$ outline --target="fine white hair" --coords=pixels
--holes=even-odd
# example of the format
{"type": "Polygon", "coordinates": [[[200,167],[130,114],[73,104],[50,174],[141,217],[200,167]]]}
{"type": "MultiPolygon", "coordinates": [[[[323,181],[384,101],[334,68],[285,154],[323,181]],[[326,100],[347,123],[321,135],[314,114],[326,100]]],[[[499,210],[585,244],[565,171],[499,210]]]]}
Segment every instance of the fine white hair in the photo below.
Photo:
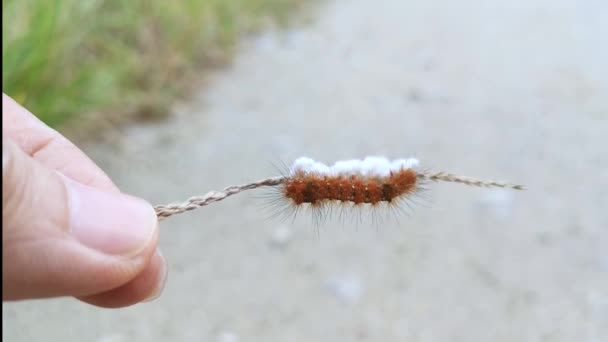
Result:
{"type": "Polygon", "coordinates": [[[369,156],[362,160],[356,159],[340,161],[335,162],[334,165],[330,166],[307,157],[301,157],[295,160],[290,169],[290,173],[293,174],[298,171],[309,173],[313,173],[332,176],[358,174],[366,176],[388,176],[393,171],[398,171],[402,169],[408,169],[417,167],[420,163],[416,158],[398,159],[392,161],[384,157],[378,156],[369,156]]]}

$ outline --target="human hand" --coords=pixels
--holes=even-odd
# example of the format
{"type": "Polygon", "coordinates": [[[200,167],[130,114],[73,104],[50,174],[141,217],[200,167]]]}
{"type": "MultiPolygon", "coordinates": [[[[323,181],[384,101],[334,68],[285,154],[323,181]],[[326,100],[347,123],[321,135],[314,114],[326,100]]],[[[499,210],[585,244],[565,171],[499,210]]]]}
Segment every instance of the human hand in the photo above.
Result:
{"type": "Polygon", "coordinates": [[[157,297],[163,287],[167,271],[166,262],[158,250],[158,221],[152,206],[144,201],[121,193],[108,177],[81,151],[60,134],[45,125],[3,93],[2,118],[3,127],[2,226],[2,250],[3,300],[11,300],[65,296],[72,296],[91,304],[104,307],[122,307],[157,297]]]}

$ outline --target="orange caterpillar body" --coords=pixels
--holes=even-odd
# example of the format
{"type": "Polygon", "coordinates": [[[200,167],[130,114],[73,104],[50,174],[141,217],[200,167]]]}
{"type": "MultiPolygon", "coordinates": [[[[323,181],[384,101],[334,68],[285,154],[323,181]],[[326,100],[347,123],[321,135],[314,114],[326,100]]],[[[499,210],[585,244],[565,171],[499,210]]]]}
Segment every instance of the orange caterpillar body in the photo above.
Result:
{"type": "MultiPolygon", "coordinates": [[[[278,210],[279,216],[288,217],[296,215],[301,208],[309,209],[317,222],[335,211],[342,212],[347,209],[369,207],[375,222],[378,218],[374,209],[385,208],[391,213],[395,209],[403,210],[398,204],[411,200],[412,196],[421,190],[422,181],[414,168],[419,162],[414,159],[400,159],[392,161],[382,157],[368,157],[362,160],[355,160],[339,161],[330,166],[320,163],[308,158],[300,158],[296,160],[284,177],[282,184],[275,189],[271,197],[270,206],[278,210]]],[[[360,218],[363,211],[354,216],[360,218]]]]}
{"type": "Polygon", "coordinates": [[[297,171],[285,181],[282,194],[296,205],[308,203],[314,206],[333,201],[348,202],[355,204],[369,203],[373,205],[382,202],[391,202],[397,198],[409,195],[416,191],[417,183],[417,175],[414,170],[404,168],[392,172],[387,176],[371,176],[354,174],[348,175],[327,175],[316,173],[309,173],[302,171],[297,171]]]}

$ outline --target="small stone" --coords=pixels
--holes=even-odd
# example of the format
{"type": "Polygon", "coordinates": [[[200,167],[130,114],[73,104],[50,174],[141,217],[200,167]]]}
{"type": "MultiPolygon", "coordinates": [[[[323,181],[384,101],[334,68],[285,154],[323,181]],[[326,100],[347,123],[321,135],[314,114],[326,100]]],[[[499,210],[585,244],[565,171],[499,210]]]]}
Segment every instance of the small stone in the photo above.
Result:
{"type": "Polygon", "coordinates": [[[502,219],[506,219],[510,217],[512,213],[513,201],[513,193],[503,190],[494,190],[488,192],[482,197],[478,201],[477,203],[480,209],[481,210],[490,213],[496,217],[502,219]]]}
{"type": "Polygon", "coordinates": [[[290,242],[292,235],[291,229],[284,225],[280,225],[282,226],[277,227],[272,233],[270,240],[270,245],[279,248],[283,248],[290,242]]]}
{"type": "Polygon", "coordinates": [[[357,302],[362,296],[364,292],[363,284],[359,277],[353,276],[348,277],[338,278],[332,280],[328,282],[328,287],[334,296],[343,301],[351,303],[357,302]]]}
{"type": "Polygon", "coordinates": [[[239,340],[239,338],[237,334],[233,332],[229,331],[223,331],[225,332],[221,332],[218,336],[218,342],[238,342],[239,340]]]}

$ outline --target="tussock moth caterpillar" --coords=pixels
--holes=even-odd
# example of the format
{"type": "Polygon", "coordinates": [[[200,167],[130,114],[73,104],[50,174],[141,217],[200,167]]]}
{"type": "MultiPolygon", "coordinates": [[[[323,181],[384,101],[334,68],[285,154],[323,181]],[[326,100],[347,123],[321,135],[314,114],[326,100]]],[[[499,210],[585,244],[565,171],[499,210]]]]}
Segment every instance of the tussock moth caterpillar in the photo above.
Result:
{"type": "Polygon", "coordinates": [[[339,161],[330,166],[306,157],[297,158],[289,169],[282,184],[275,188],[270,195],[269,206],[274,207],[280,217],[295,216],[303,206],[312,214],[316,224],[337,211],[341,218],[353,217],[360,220],[365,211],[360,209],[367,208],[374,222],[380,217],[378,213],[386,208],[388,213],[404,210],[401,204],[412,199],[422,188],[422,182],[415,169],[419,163],[415,158],[391,160],[383,157],[371,156],[361,160],[355,159],[351,160],[339,161]]]}
{"type": "Polygon", "coordinates": [[[272,187],[273,191],[269,204],[279,208],[281,215],[296,214],[302,206],[306,206],[315,213],[317,219],[332,213],[333,204],[340,204],[341,214],[348,208],[370,207],[373,215],[375,209],[383,205],[390,209],[401,209],[398,204],[406,202],[422,190],[425,183],[434,182],[454,182],[470,186],[507,188],[515,190],[524,190],[525,186],[493,181],[486,181],[443,172],[435,172],[423,171],[418,168],[419,161],[415,158],[391,160],[383,157],[367,157],[362,160],[339,161],[330,166],[305,157],[296,160],[285,175],[266,179],[251,183],[226,187],[223,191],[211,191],[202,196],[194,196],[184,202],[165,205],[157,205],[155,209],[159,220],[217,202],[242,191],[263,187],[272,187]]]}

